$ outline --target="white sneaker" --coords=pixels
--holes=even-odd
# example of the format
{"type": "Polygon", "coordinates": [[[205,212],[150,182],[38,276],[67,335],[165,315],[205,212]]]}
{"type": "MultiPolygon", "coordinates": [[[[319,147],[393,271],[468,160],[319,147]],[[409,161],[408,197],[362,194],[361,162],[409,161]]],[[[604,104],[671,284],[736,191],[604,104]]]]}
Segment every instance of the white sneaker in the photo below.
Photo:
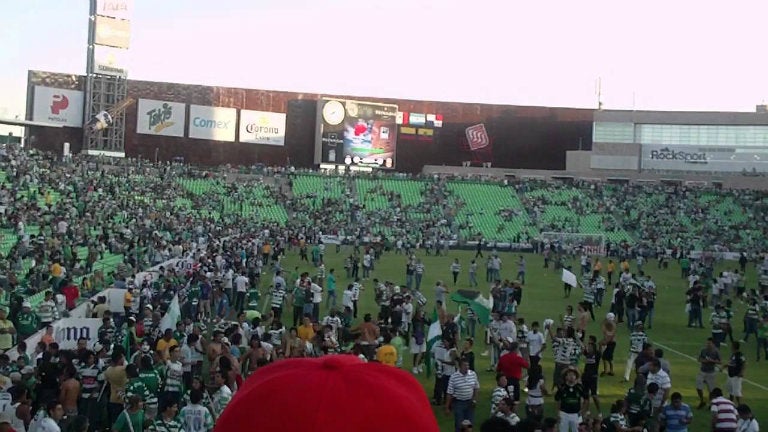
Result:
{"type": "Polygon", "coordinates": [[[481,356],[486,357],[489,355],[489,352],[490,351],[486,350],[480,354],[481,356]]]}
{"type": "Polygon", "coordinates": [[[412,369],[412,373],[414,374],[418,374],[418,369],[417,367],[413,367],[412,369]]]}
{"type": "Polygon", "coordinates": [[[424,369],[423,371],[423,365],[419,365],[421,366],[418,366],[418,371],[419,373],[423,373],[424,369]]]}

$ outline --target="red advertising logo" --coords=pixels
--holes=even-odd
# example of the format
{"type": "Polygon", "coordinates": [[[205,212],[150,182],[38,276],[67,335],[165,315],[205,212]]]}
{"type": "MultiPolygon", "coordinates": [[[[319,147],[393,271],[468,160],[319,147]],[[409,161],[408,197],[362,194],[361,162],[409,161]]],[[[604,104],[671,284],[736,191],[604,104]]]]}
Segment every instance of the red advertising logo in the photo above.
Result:
{"type": "Polygon", "coordinates": [[[52,96],[52,103],[50,107],[52,115],[59,115],[62,111],[67,109],[69,105],[69,99],[65,95],[61,94],[57,94],[52,96]]]}
{"type": "Polygon", "coordinates": [[[469,147],[472,151],[481,149],[486,147],[490,144],[490,140],[486,130],[484,124],[478,124],[473,126],[466,128],[465,132],[469,147]]]}

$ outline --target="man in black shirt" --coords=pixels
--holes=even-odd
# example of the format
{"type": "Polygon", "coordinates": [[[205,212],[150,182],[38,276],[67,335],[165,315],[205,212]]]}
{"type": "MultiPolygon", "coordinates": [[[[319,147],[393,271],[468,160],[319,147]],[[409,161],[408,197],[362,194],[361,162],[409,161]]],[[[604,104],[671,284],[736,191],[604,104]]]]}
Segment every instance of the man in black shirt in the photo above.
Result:
{"type": "Polygon", "coordinates": [[[582,385],[585,392],[585,396],[588,405],[590,396],[596,405],[597,412],[601,412],[598,394],[598,385],[599,367],[601,355],[597,345],[597,341],[595,336],[589,336],[589,341],[584,351],[584,360],[585,360],[582,378],[582,385]]]}
{"type": "Polygon", "coordinates": [[[729,360],[727,369],[728,373],[728,378],[726,382],[726,391],[727,389],[730,401],[735,401],[736,405],[741,404],[743,375],[746,367],[746,358],[740,350],[740,342],[731,342],[732,352],[729,360]]]}
{"type": "Polygon", "coordinates": [[[568,424],[568,431],[577,431],[579,426],[579,417],[588,403],[588,398],[583,386],[578,382],[579,378],[579,373],[577,369],[573,368],[567,368],[563,373],[564,384],[559,387],[555,395],[556,404],[561,424],[568,424]]]}

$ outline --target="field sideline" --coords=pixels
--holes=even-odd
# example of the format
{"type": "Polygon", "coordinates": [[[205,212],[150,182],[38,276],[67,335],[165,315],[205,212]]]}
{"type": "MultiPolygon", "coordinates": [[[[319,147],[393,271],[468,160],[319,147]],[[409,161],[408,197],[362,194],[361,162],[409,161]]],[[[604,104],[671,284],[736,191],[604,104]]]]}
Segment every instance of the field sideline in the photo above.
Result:
{"type": "MultiPolygon", "coordinates": [[[[680,278],[680,270],[676,262],[671,262],[668,270],[657,269],[657,263],[653,260],[645,265],[645,271],[656,281],[658,294],[653,329],[647,330],[651,343],[665,350],[665,358],[670,361],[673,390],[683,393],[683,400],[694,408],[694,421],[689,430],[698,432],[709,430],[709,412],[695,409],[698,402],[694,382],[699,365],[694,361],[710,334],[707,329],[686,328],[687,316],[684,311],[687,282],[680,278]]],[[[574,289],[569,299],[564,299],[559,271],[543,269],[543,257],[532,254],[523,254],[528,264],[522,303],[518,310],[518,317],[524,317],[527,323],[551,318],[556,320],[568,304],[575,306],[581,299],[581,289],[574,289]]],[[[758,420],[768,427],[768,362],[755,363],[755,337],[741,347],[747,359],[744,388],[744,402],[750,405],[758,420]]],[[[451,250],[447,257],[426,256],[421,250],[418,254],[426,268],[421,290],[430,301],[427,307],[428,317],[432,313],[434,293],[432,288],[437,280],[444,280],[452,291],[450,265],[454,258],[459,258],[462,268],[457,288],[468,288],[468,266],[475,252],[451,250]]],[[[628,351],[628,331],[626,325],[621,324],[614,363],[615,376],[601,378],[599,384],[602,413],[606,416],[613,401],[623,398],[628,385],[620,383],[628,351]]],[[[478,326],[475,345],[476,367],[482,388],[480,392],[476,414],[476,424],[489,416],[491,391],[495,386],[495,373],[485,371],[489,365],[489,358],[480,356],[485,349],[483,338],[484,327],[478,326]]],[[[405,284],[405,256],[386,252],[376,264],[371,277],[405,284]]],[[[343,290],[348,283],[343,266],[344,257],[352,250],[344,247],[338,255],[333,245],[328,246],[325,257],[326,272],[335,267],[338,289],[343,290]]],[[[517,253],[499,252],[503,261],[502,278],[514,279],[517,272],[517,253]]],[[[375,313],[379,312],[374,300],[371,280],[364,283],[366,289],[361,295],[361,311],[375,313]]],[[[297,264],[302,270],[315,274],[311,264],[299,263],[298,251],[291,251],[283,261],[282,267],[289,274],[297,264]]],[[[741,339],[744,306],[735,301],[733,325],[735,340],[741,339]]],[[[443,431],[453,431],[453,417],[445,414],[443,407],[435,407],[435,414],[443,431]]],[[[590,333],[600,337],[599,323],[609,310],[609,299],[601,309],[596,308],[596,322],[590,324],[590,333]]],[[[553,368],[552,353],[548,346],[542,364],[549,387],[553,368]]],[[[482,292],[487,295],[489,288],[485,281],[484,260],[479,262],[478,278],[482,292]]],[[[433,379],[421,373],[418,377],[430,399],[433,389],[433,379]]],[[[747,270],[747,288],[755,287],[757,279],[755,268],[750,264],[747,270]]],[[[555,416],[553,397],[546,398],[545,415],[555,416]]],[[[734,261],[718,264],[718,271],[738,267],[734,261]]],[[[411,371],[411,353],[405,353],[404,369],[411,371]]],[[[731,351],[725,346],[721,348],[721,356],[726,363],[731,351]]],[[[524,416],[524,393],[517,414],[524,416]]],[[[723,373],[718,380],[718,385],[723,387],[727,375],[723,373]]],[[[704,310],[705,326],[712,309],[704,310]]],[[[455,312],[458,305],[451,303],[448,311],[455,312]]],[[[321,317],[327,312],[323,306],[321,317]]],[[[268,282],[264,280],[261,285],[267,286],[268,282]]],[[[596,411],[592,403],[591,412],[596,411]]]]}

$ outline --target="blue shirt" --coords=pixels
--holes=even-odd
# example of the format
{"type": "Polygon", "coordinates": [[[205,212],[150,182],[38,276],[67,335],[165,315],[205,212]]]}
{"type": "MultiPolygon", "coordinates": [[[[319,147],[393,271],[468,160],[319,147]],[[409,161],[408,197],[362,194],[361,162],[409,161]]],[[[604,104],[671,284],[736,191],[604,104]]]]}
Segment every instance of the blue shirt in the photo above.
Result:
{"type": "Polygon", "coordinates": [[[676,409],[671,403],[664,406],[661,413],[660,418],[666,422],[668,432],[688,432],[688,426],[683,420],[692,418],[692,409],[686,404],[682,403],[680,407],[676,409]]]}

